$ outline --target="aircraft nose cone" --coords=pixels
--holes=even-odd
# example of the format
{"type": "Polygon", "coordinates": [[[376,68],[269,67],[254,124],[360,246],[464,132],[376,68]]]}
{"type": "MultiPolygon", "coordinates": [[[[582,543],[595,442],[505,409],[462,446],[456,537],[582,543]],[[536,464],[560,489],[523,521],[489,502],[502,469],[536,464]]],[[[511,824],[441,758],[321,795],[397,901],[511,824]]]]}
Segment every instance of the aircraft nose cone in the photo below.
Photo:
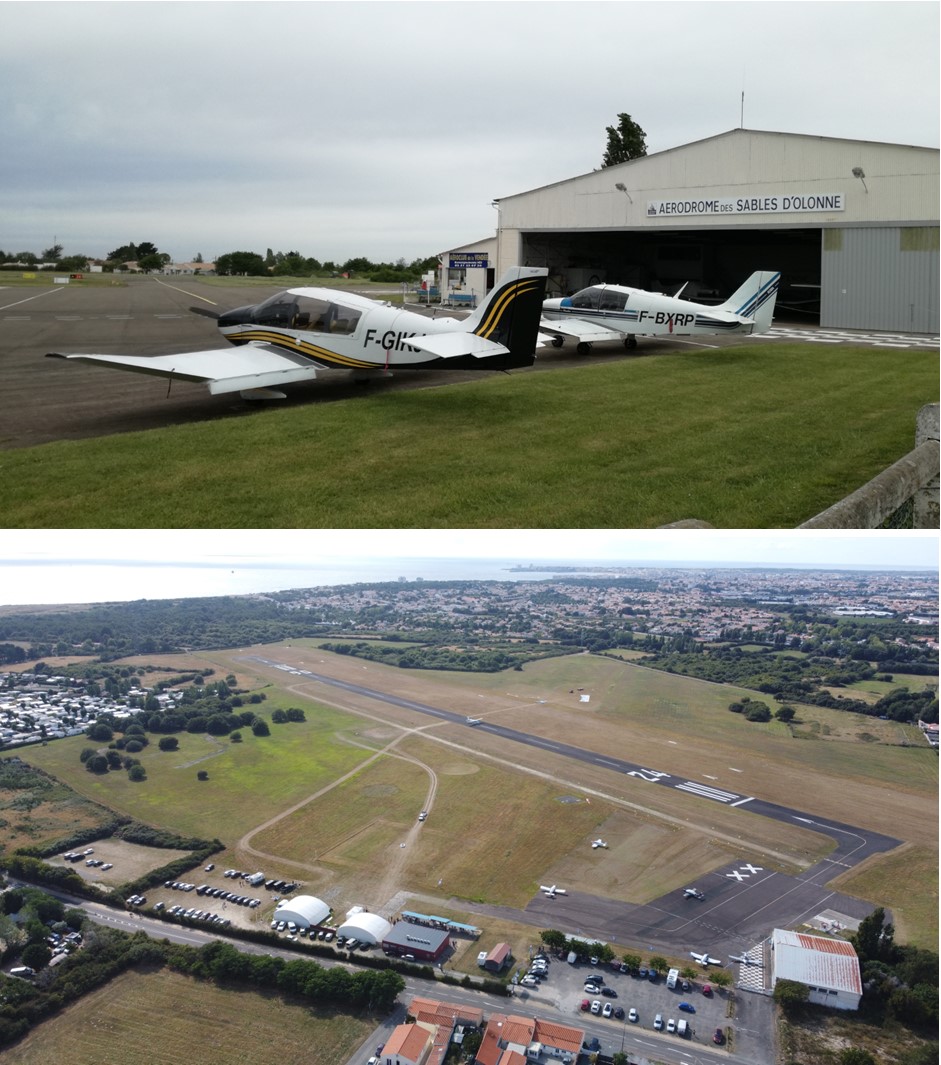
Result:
{"type": "Polygon", "coordinates": [[[228,311],[220,315],[218,321],[218,328],[222,328],[246,324],[251,324],[253,320],[254,305],[248,305],[228,311]]]}

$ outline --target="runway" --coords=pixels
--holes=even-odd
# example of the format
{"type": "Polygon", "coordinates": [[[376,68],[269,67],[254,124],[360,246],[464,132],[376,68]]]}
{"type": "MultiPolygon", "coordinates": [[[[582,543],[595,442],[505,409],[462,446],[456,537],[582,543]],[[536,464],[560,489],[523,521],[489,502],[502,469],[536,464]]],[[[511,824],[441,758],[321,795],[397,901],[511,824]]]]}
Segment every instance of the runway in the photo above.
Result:
{"type": "MultiPolygon", "coordinates": [[[[902,841],[806,812],[727,791],[603,754],[484,721],[471,725],[467,716],[254,655],[243,658],[291,674],[465,727],[568,758],[632,776],[656,786],[674,788],[692,797],[734,806],[746,812],[790,824],[801,824],[834,840],[835,848],[827,857],[796,877],[777,872],[746,860],[715,871],[697,884],[707,897],[702,901],[685,898],[681,889],[641,906],[578,892],[548,898],[541,894],[529,901],[523,918],[539,927],[557,927],[611,943],[644,943],[658,949],[678,950],[678,945],[724,958],[750,948],[773,927],[792,927],[829,908],[859,920],[873,910],[869,903],[833,892],[825,886],[840,870],[852,868],[871,855],[894,849],[902,841]]],[[[468,907],[474,912],[504,917],[518,912],[482,905],[468,907]]]]}

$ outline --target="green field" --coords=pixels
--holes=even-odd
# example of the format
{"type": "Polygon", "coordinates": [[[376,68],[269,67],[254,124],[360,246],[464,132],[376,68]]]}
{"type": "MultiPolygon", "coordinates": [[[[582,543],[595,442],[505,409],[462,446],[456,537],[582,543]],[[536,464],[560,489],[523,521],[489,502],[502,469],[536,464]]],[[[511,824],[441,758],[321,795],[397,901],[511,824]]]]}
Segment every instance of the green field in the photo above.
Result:
{"type": "Polygon", "coordinates": [[[364,396],[345,401],[257,411],[252,416],[88,440],[60,442],[5,452],[3,500],[6,527],[133,527],[496,528],[650,528],[693,516],[720,528],[794,527],[854,490],[913,448],[916,412],[938,395],[937,353],[765,342],[741,347],[677,352],[570,369],[489,376],[471,383],[364,396]]]}

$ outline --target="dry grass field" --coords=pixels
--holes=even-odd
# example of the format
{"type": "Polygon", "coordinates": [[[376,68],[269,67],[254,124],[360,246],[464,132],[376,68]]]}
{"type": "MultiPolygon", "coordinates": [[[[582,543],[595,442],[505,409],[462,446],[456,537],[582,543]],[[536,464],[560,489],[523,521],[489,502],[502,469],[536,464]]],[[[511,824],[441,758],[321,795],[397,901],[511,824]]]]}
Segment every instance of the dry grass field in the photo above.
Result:
{"type": "Polygon", "coordinates": [[[301,1065],[346,1061],[374,1026],[368,1018],[292,1003],[275,994],[222,989],[212,984],[163,970],[155,973],[130,972],[120,976],[52,1018],[15,1046],[3,1050],[5,1065],[48,1065],[52,1062],[66,1062],[70,1065],[232,1065],[249,1062],[301,1065]],[[155,1018],[172,1018],[172,1024],[162,1023],[155,1029],[155,1018]]]}
{"type": "MultiPolygon", "coordinates": [[[[222,839],[228,849],[216,862],[296,878],[338,910],[355,903],[382,910],[405,891],[440,911],[449,898],[522,906],[545,881],[643,903],[741,855],[760,853],[768,867],[794,873],[826,855],[830,841],[802,827],[764,820],[749,813],[533,748],[249,662],[244,650],[193,657],[187,664],[208,664],[269,695],[261,710],[294,705],[305,707],[307,723],[272,727],[272,736],[258,740],[246,729],[243,744],[182,734],[180,751],[167,755],[148,747],[143,759],[149,780],[134,786],[123,773],[95,779],[77,763],[82,738],[31,750],[29,757],[91,798],[147,822],[185,833],[222,839]],[[592,852],[587,842],[598,834],[609,840],[609,850],[592,852]],[[427,806],[431,816],[419,827],[416,813],[427,806]],[[210,780],[195,780],[204,767],[210,780]]],[[[580,655],[531,663],[522,670],[496,674],[410,672],[320,651],[313,641],[296,641],[264,651],[271,657],[396,695],[620,757],[686,779],[698,780],[905,839],[921,858],[904,868],[908,887],[928,899],[937,882],[937,756],[892,722],[800,705],[794,725],[749,723],[726,708],[746,690],[669,675],[611,659],[580,655]]],[[[897,909],[897,919],[916,942],[937,933],[937,914],[902,897],[887,901],[898,870],[892,858],[880,858],[844,889],[897,909]]]]}

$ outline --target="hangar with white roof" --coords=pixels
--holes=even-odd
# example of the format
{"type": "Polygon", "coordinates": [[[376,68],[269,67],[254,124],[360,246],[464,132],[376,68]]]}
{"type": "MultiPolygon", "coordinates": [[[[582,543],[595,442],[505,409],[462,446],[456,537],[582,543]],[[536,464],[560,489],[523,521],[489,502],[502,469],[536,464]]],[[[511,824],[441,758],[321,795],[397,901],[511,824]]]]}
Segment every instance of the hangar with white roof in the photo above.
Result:
{"type": "Polygon", "coordinates": [[[380,915],[359,908],[355,908],[348,913],[345,921],[337,930],[337,934],[371,946],[379,945],[391,929],[393,925],[380,915]]]}
{"type": "Polygon", "coordinates": [[[861,973],[857,954],[851,944],[841,939],[834,939],[775,928],[770,941],[772,956],[772,988],[779,978],[806,984],[809,990],[808,1002],[846,1010],[857,1010],[862,993],[861,973]]]}
{"type": "Polygon", "coordinates": [[[700,302],[722,302],[755,270],[780,270],[782,277],[775,320],[834,328],[936,333],[939,327],[939,153],[935,148],[745,129],[741,128],[494,201],[500,215],[495,237],[443,254],[441,292],[464,289],[482,295],[510,265],[540,266],[549,268],[549,296],[567,295],[593,284],[610,283],[672,293],[685,284],[682,296],[700,302]]]}
{"type": "Polygon", "coordinates": [[[305,928],[321,924],[330,915],[330,907],[323,901],[315,897],[307,895],[302,895],[289,899],[283,899],[278,903],[273,918],[278,921],[292,922],[301,928],[305,928]]]}

